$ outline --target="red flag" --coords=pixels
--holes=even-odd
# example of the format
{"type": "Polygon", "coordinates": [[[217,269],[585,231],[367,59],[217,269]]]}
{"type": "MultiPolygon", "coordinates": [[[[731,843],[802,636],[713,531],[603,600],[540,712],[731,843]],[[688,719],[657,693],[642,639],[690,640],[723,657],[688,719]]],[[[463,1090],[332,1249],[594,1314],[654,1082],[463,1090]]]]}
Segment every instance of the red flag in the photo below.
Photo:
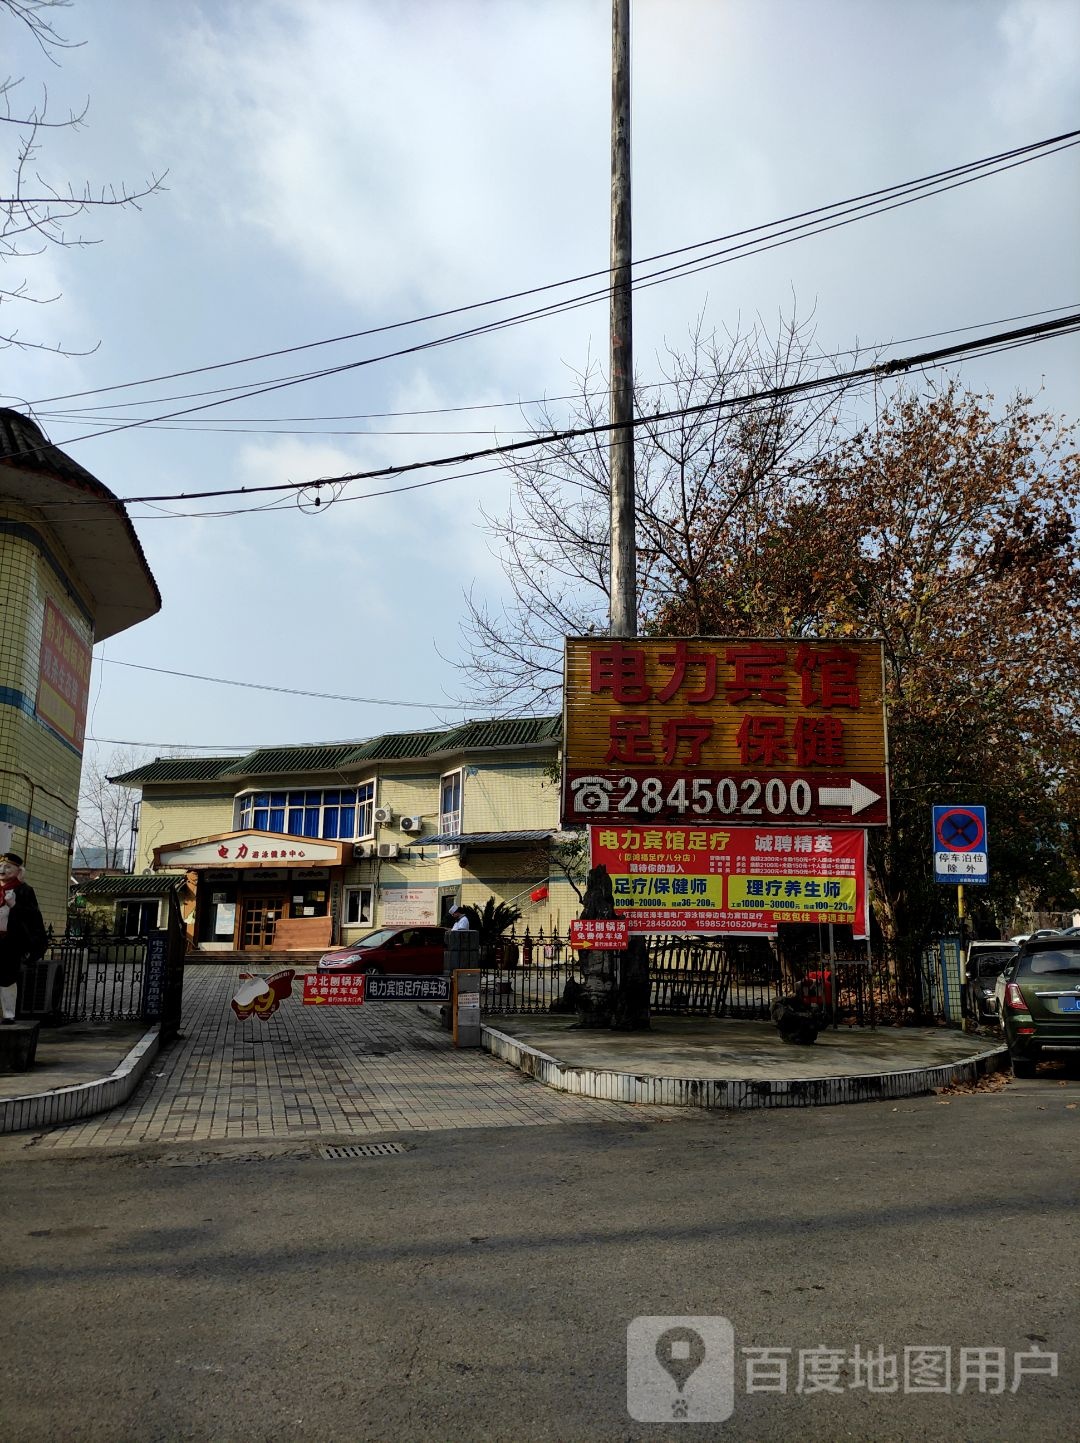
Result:
{"type": "Polygon", "coordinates": [[[530,893],[530,900],[535,903],[545,900],[548,896],[548,887],[545,883],[534,888],[530,893]]]}

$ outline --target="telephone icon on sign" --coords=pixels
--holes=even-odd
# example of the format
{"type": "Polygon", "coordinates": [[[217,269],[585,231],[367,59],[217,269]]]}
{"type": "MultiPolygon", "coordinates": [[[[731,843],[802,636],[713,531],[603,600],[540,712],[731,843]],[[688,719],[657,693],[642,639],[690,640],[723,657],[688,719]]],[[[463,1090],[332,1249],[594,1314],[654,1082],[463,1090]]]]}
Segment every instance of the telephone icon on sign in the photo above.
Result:
{"type": "Polygon", "coordinates": [[[570,784],[574,797],[575,810],[594,813],[606,813],[609,809],[609,798],[614,788],[613,783],[604,777],[596,776],[587,776],[573,779],[570,784]]]}

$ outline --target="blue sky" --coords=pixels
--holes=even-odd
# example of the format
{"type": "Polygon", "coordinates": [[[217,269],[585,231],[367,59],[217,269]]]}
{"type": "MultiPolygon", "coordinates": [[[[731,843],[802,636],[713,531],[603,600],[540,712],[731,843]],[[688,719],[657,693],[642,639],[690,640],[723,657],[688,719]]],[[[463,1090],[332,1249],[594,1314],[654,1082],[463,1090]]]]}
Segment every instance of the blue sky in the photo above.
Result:
{"type": "MultiPolygon", "coordinates": [[[[441,334],[454,320],[71,403],[48,399],[368,329],[604,267],[608,243],[609,6],[605,0],[200,3],[75,2],[59,26],[84,44],[52,68],[22,41],[9,67],[62,109],[92,101],[85,129],[48,135],[39,167],[50,179],[141,181],[168,170],[167,189],[135,211],[96,217],[100,246],[48,253],[26,269],[34,287],[63,297],[20,318],[25,335],[97,351],[83,358],[0,352],[4,404],[28,401],[51,437],[122,497],[301,480],[467,450],[514,436],[524,422],[513,405],[433,417],[416,412],[565,396],[589,358],[607,355],[605,304],[216,408],[171,429],[148,426],[76,441],[111,418],[152,416],[197,403],[182,394],[374,357],[397,341],[441,334]],[[292,422],[392,412],[393,418],[292,422]],[[105,408],[74,417],[71,404],[105,408]]],[[[1080,11],[1066,0],[908,0],[901,6],[846,0],[633,0],[634,253],[642,257],[1046,137],[1077,125],[1080,11]]],[[[499,472],[372,500],[344,499],[330,507],[211,517],[208,502],[131,508],[165,603],[159,616],[97,648],[88,730],[101,747],[145,742],[151,751],[351,738],[462,717],[459,629],[467,586],[497,602],[504,584],[478,509],[505,510],[510,482],[499,472]],[[379,700],[386,705],[322,701],[172,678],[119,666],[120,661],[379,700]]],[[[678,345],[699,314],[711,328],[813,308],[823,349],[886,341],[1080,302],[1077,150],[895,213],[642,293],[634,315],[637,372],[648,382],[664,340],[678,345]]],[[[1079,350],[1075,337],[964,365],[966,384],[1001,395],[1040,388],[1047,408],[1075,412],[1079,350]]],[[[13,24],[3,20],[4,55],[12,55],[13,24]]]]}

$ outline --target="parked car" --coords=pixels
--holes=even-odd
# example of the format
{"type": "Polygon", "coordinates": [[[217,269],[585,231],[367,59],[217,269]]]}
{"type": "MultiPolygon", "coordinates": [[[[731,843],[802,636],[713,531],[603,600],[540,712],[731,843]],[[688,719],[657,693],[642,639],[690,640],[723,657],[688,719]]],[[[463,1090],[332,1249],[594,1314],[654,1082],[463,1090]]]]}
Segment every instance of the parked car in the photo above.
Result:
{"type": "Polygon", "coordinates": [[[1005,941],[979,940],[969,944],[965,974],[969,1005],[969,1015],[977,1022],[995,1021],[999,1019],[999,1007],[995,992],[995,984],[1006,967],[1018,954],[1018,945],[1005,941]]]}
{"type": "Polygon", "coordinates": [[[1080,1050],[1080,938],[1055,937],[1032,940],[1022,946],[1014,963],[1009,965],[1003,1000],[1003,1025],[1014,1072],[1017,1077],[1031,1076],[1042,1053],[1048,1050],[1080,1050]]]}
{"type": "Polygon", "coordinates": [[[318,963],[318,971],[352,973],[383,974],[441,974],[444,966],[444,928],[428,926],[404,926],[379,929],[351,944],[326,952],[318,963]]]}

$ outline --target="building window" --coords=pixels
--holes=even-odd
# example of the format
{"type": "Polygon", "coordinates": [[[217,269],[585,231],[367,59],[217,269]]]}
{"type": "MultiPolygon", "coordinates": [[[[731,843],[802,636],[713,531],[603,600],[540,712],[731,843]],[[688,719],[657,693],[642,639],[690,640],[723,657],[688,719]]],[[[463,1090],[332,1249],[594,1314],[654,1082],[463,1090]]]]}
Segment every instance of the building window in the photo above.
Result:
{"type": "Polygon", "coordinates": [[[346,886],[344,893],[344,908],[343,925],[348,926],[372,926],[373,886],[364,886],[346,886]]]}
{"type": "Polygon", "coordinates": [[[125,900],[117,904],[117,936],[136,937],[144,936],[158,927],[159,905],[158,900],[125,900]]]}
{"type": "MultiPolygon", "coordinates": [[[[440,813],[438,835],[460,834],[462,823],[462,771],[458,770],[442,776],[440,788],[440,813]]],[[[440,846],[439,851],[440,855],[453,854],[457,847],[440,846]]]]}
{"type": "Polygon", "coordinates": [[[373,819],[375,783],[374,778],[354,787],[324,790],[250,792],[238,797],[238,828],[333,840],[370,837],[374,835],[373,819]]]}

